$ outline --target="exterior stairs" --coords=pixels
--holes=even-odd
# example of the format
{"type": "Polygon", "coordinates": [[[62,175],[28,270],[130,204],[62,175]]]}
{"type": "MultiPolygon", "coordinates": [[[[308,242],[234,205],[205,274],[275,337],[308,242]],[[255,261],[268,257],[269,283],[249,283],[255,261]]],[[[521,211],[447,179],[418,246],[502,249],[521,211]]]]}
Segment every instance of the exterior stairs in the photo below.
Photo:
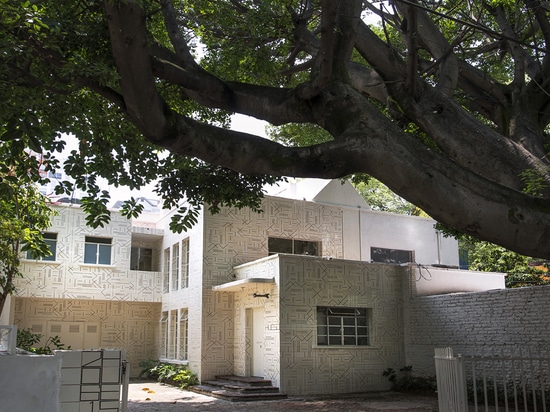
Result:
{"type": "Polygon", "coordinates": [[[202,382],[201,384],[187,388],[194,392],[234,402],[259,401],[285,399],[287,395],[280,393],[279,388],[272,386],[271,380],[265,380],[259,377],[227,376],[216,376],[215,380],[202,382]]]}

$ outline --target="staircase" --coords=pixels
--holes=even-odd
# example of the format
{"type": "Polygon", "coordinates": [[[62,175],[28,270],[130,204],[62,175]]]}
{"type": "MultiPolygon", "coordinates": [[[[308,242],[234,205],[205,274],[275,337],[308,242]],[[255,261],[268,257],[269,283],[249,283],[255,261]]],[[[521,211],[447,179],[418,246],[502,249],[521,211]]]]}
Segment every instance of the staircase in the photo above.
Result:
{"type": "Polygon", "coordinates": [[[280,393],[278,387],[273,387],[271,381],[258,377],[224,376],[216,376],[216,379],[211,381],[204,381],[201,385],[197,385],[187,388],[191,391],[218,398],[234,402],[257,401],[285,399],[287,395],[280,393]]]}

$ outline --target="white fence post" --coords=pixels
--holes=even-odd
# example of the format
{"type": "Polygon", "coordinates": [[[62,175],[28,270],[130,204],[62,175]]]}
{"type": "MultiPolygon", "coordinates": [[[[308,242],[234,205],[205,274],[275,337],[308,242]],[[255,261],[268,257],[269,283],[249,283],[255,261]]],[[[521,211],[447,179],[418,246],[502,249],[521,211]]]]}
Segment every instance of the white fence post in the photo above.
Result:
{"type": "Polygon", "coordinates": [[[17,325],[0,325],[0,352],[3,352],[9,355],[16,355],[17,325]]]}
{"type": "Polygon", "coordinates": [[[439,412],[467,412],[468,406],[465,376],[464,368],[464,364],[461,356],[454,357],[452,348],[435,348],[435,362],[437,383],[439,412]]]}

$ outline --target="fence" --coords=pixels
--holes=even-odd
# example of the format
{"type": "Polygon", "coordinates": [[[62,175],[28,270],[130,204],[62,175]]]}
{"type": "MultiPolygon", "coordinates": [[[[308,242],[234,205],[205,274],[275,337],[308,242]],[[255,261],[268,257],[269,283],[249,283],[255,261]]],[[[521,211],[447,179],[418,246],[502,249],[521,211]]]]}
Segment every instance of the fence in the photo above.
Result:
{"type": "Polygon", "coordinates": [[[480,355],[460,355],[454,356],[452,348],[435,348],[435,362],[437,379],[439,408],[440,412],[456,412],[475,411],[496,412],[501,411],[532,412],[550,412],[550,353],[546,350],[536,350],[521,348],[502,348],[486,350],[480,355]]]}

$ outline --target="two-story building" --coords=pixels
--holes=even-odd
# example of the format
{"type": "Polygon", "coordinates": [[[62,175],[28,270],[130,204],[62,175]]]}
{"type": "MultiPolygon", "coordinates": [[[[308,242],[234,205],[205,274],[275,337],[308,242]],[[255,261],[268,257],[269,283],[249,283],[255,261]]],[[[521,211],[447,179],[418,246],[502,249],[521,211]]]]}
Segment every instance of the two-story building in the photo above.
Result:
{"type": "MultiPolygon", "coordinates": [[[[408,284],[425,280],[420,268],[431,266],[431,274],[459,264],[457,241],[438,234],[431,219],[374,212],[348,182],[307,180],[265,196],[260,214],[247,209],[224,208],[217,214],[202,213],[198,223],[186,233],[176,234],[168,230],[171,214],[149,214],[131,222],[113,211],[110,225],[93,230],[85,225],[84,214],[78,206],[59,206],[51,228],[45,235],[54,254],[40,261],[25,260],[22,266],[24,277],[17,282],[17,293],[12,299],[6,320],[49,337],[58,335],[65,344],[77,348],[124,348],[136,375],[140,360],[159,359],[185,364],[204,381],[218,375],[262,376],[271,380],[286,394],[338,393],[386,389],[388,384],[380,372],[389,367],[397,368],[405,366],[403,297],[408,284]]],[[[447,283],[437,291],[465,291],[472,287],[453,284],[453,274],[445,274],[447,283]]],[[[491,278],[482,288],[504,287],[503,276],[491,278]]]]}

